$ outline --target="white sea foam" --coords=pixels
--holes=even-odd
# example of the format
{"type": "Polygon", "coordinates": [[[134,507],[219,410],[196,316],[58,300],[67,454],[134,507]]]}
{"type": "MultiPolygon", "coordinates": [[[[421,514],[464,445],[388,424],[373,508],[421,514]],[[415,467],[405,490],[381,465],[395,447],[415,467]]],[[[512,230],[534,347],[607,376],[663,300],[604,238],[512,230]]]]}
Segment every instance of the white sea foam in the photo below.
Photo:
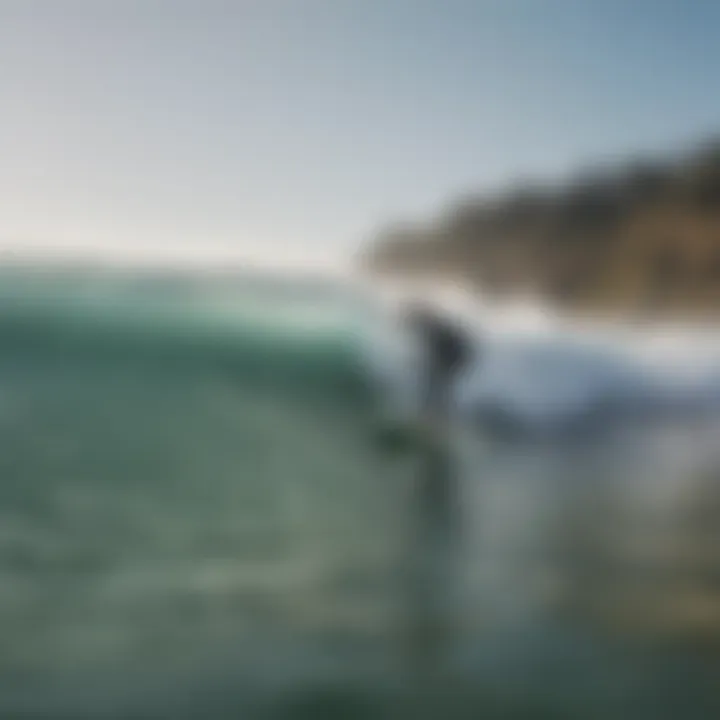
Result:
{"type": "MultiPolygon", "coordinates": [[[[720,329],[667,323],[640,327],[622,321],[573,321],[553,313],[535,303],[493,304],[455,292],[434,294],[433,303],[468,332],[477,349],[476,359],[456,385],[457,405],[466,410],[491,404],[527,422],[542,424],[570,419],[597,406],[621,410],[664,409],[668,411],[720,407],[720,329]]],[[[373,372],[395,388],[398,397],[407,404],[414,382],[411,351],[393,316],[379,312],[366,325],[366,354],[373,372]]],[[[409,293],[398,293],[390,298],[390,308],[409,293]]]]}

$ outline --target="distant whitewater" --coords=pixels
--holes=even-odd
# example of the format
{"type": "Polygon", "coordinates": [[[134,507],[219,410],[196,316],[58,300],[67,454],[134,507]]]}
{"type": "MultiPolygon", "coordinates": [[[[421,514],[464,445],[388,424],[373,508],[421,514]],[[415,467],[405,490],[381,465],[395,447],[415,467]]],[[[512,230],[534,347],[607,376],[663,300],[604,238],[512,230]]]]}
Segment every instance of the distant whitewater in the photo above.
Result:
{"type": "MultiPolygon", "coordinates": [[[[720,409],[720,331],[713,327],[669,324],[639,326],[622,320],[590,321],[571,320],[531,302],[494,304],[478,298],[470,299],[459,291],[437,292],[429,301],[474,339],[477,359],[459,381],[454,393],[459,414],[468,419],[489,409],[501,412],[519,431],[532,434],[557,433],[572,429],[577,420],[592,417],[599,425],[632,414],[662,413],[666,418],[676,413],[720,409]]],[[[402,307],[402,297],[418,297],[418,290],[397,292],[394,299],[379,306],[390,309],[391,315],[378,310],[374,321],[366,324],[364,339],[372,370],[398,391],[398,402],[411,405],[414,393],[412,372],[413,353],[391,313],[402,307]]]]}

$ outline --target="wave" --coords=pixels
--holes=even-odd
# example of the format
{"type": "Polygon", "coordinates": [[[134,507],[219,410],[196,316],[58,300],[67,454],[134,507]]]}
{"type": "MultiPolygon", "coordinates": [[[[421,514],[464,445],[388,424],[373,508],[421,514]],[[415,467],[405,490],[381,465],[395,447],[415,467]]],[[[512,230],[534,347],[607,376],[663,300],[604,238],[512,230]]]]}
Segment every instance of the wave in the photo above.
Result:
{"type": "MultiPolygon", "coordinates": [[[[387,407],[403,413],[413,412],[419,395],[418,352],[397,322],[394,312],[405,289],[388,294],[385,288],[348,276],[298,277],[251,273],[217,276],[172,273],[82,272],[67,269],[63,272],[5,272],[0,282],[0,332],[6,337],[6,347],[21,339],[54,337],[70,342],[84,341],[112,352],[141,345],[179,357],[191,348],[240,363],[251,354],[250,347],[265,348],[276,360],[287,357],[286,371],[295,366],[300,352],[327,369],[342,356],[345,367],[364,374],[385,391],[387,407]]],[[[455,387],[455,403],[459,416],[488,423],[501,422],[529,433],[560,431],[570,427],[603,426],[622,417],[665,416],[720,410],[720,330],[671,324],[641,327],[619,322],[572,322],[530,302],[501,305],[440,288],[424,289],[422,294],[462,327],[475,346],[475,358],[455,387]]]]}
{"type": "MultiPolygon", "coordinates": [[[[720,410],[720,331],[713,328],[671,324],[639,327],[617,321],[575,322],[556,316],[537,305],[491,306],[481,302],[446,303],[436,301],[437,309],[462,327],[475,348],[475,357],[454,388],[455,406],[460,416],[491,424],[502,422],[520,432],[535,434],[603,427],[622,418],[673,418],[681,415],[720,410]]],[[[366,335],[366,360],[371,372],[393,391],[396,408],[408,413],[416,399],[418,378],[412,369],[417,357],[393,319],[385,314],[366,335]]]]}
{"type": "MultiPolygon", "coordinates": [[[[8,717],[28,703],[52,718],[66,705],[68,717],[83,717],[78,707],[137,706],[149,717],[148,702],[171,703],[179,686],[208,708],[228,672],[233,695],[238,677],[255,686],[261,647],[276,698],[288,687],[287,673],[309,670],[312,639],[335,661],[347,646],[347,674],[388,661],[387,634],[397,613],[398,567],[410,503],[404,468],[378,457],[367,435],[378,408],[371,385],[381,386],[389,410],[411,412],[417,400],[416,350],[396,325],[391,306],[372,288],[347,283],[268,285],[263,282],[113,278],[13,279],[0,284],[0,436],[3,440],[0,533],[0,671],[0,705],[8,717]]],[[[448,309],[475,339],[479,357],[456,388],[459,415],[499,406],[514,425],[531,433],[568,427],[587,410],[606,402],[603,425],[630,409],[667,406],[669,414],[717,405],[717,345],[712,330],[681,328],[638,331],[612,325],[576,326],[533,307],[499,308],[471,302],[448,309]]],[[[466,606],[487,625],[485,588],[497,581],[499,605],[530,596],[546,527],[572,498],[571,489],[617,478],[624,488],[678,487],[705,451],[705,438],[693,432],[680,437],[658,434],[625,456],[617,444],[593,454],[556,446],[482,446],[462,457],[463,515],[471,563],[466,606]]],[[[499,646],[485,639],[486,666],[497,667],[499,646]]],[[[617,536],[619,521],[606,522],[617,536]]]]}

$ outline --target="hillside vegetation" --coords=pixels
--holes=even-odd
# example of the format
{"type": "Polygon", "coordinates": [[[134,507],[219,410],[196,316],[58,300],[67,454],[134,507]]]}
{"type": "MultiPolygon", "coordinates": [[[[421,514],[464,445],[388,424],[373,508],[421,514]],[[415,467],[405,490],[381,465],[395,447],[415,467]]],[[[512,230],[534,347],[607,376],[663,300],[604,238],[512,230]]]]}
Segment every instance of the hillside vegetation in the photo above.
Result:
{"type": "Polygon", "coordinates": [[[416,275],[458,278],[491,294],[532,294],[572,310],[605,310],[659,314],[711,315],[720,311],[720,139],[672,160],[645,160],[583,174],[562,185],[524,183],[494,196],[467,198],[427,224],[398,226],[385,230],[361,257],[364,267],[376,273],[405,276],[416,275]]]}

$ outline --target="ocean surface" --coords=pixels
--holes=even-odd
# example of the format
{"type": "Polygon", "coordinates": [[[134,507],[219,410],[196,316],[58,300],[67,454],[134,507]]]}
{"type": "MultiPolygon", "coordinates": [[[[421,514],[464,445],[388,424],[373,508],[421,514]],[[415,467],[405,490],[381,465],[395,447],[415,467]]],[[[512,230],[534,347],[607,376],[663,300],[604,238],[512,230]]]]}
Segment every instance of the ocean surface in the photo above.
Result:
{"type": "Polygon", "coordinates": [[[272,277],[7,268],[0,278],[0,718],[634,718],[718,718],[720,605],[720,335],[707,328],[569,324],[531,306],[499,307],[465,302],[450,309],[477,342],[477,360],[458,384],[454,422],[440,450],[421,445],[391,453],[377,440],[378,428],[413,417],[417,386],[412,350],[376,293],[356,283],[272,277]]]}

